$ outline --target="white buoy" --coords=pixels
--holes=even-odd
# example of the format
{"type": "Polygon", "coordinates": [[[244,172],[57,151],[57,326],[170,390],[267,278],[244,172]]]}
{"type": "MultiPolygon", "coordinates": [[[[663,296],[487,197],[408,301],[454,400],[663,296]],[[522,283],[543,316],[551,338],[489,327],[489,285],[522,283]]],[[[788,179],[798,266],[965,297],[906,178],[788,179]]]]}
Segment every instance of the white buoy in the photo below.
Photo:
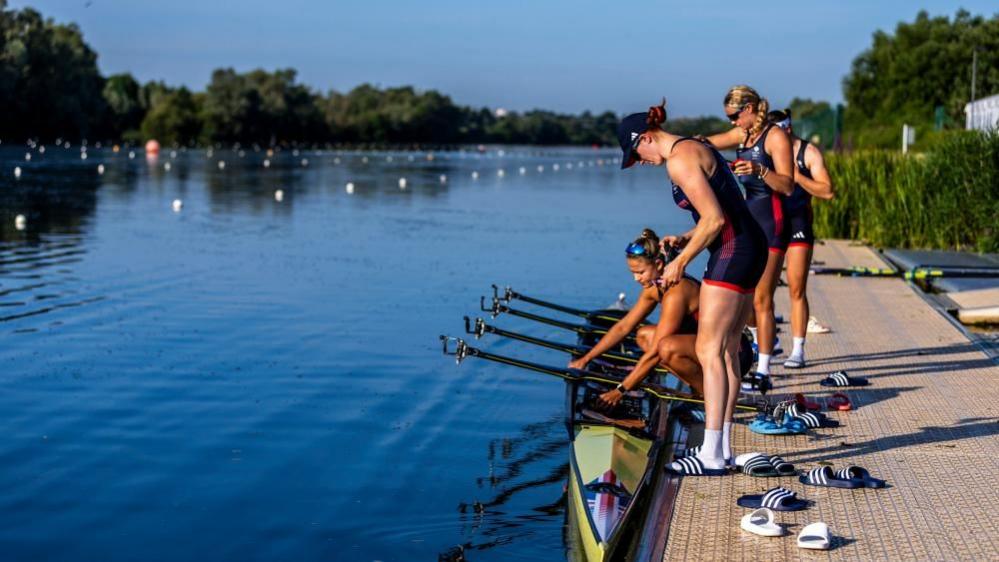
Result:
{"type": "Polygon", "coordinates": [[[97,168],[97,171],[99,175],[103,175],[105,171],[105,167],[103,164],[99,164],[97,168]]]}
{"type": "Polygon", "coordinates": [[[471,176],[473,180],[477,180],[479,176],[479,175],[478,171],[473,171],[471,175],[471,176]]]}
{"type": "Polygon", "coordinates": [[[170,162],[166,162],[163,167],[164,171],[165,171],[169,172],[171,169],[171,164],[170,162]]]}
{"type": "Polygon", "coordinates": [[[45,146],[43,145],[38,147],[38,151],[40,154],[44,154],[46,150],[45,146]]]}
{"type": "Polygon", "coordinates": [[[15,167],[14,170],[14,174],[15,178],[20,178],[22,173],[22,171],[20,167],[15,167]]]}
{"type": "Polygon", "coordinates": [[[543,165],[539,165],[538,167],[537,165],[537,170],[540,174],[541,173],[544,171],[544,167],[543,165]]]}
{"type": "Polygon", "coordinates": [[[573,169],[573,164],[571,163],[567,163],[566,166],[567,169],[569,170],[573,169]]]}
{"type": "Polygon", "coordinates": [[[391,162],[393,161],[393,157],[391,156],[387,156],[386,159],[387,162],[391,162]]]}
{"type": "Polygon", "coordinates": [[[342,162],[341,161],[339,157],[335,157],[333,161],[334,165],[338,165],[342,162]]]}
{"type": "Polygon", "coordinates": [[[398,184],[399,188],[404,190],[407,186],[407,179],[404,177],[400,178],[399,177],[398,184]]]}
{"type": "Polygon", "coordinates": [[[309,164],[309,160],[305,158],[304,157],[301,161],[301,165],[306,168],[309,164]]]}
{"type": "Polygon", "coordinates": [[[176,150],[172,150],[170,154],[171,159],[176,159],[177,155],[177,154],[176,150]]]}
{"type": "Polygon", "coordinates": [[[32,156],[31,153],[26,153],[25,156],[25,161],[31,161],[32,156]]]}
{"type": "Polygon", "coordinates": [[[270,160],[269,159],[265,159],[263,162],[263,167],[265,168],[269,168],[271,164],[270,160]]]}
{"type": "Polygon", "coordinates": [[[172,203],[172,210],[175,212],[179,212],[181,211],[183,207],[183,203],[181,199],[175,199],[172,203]]]}
{"type": "Polygon", "coordinates": [[[553,164],[552,169],[553,167],[553,171],[559,171],[560,167],[559,164],[553,164]]]}
{"type": "Polygon", "coordinates": [[[505,176],[505,172],[503,169],[499,169],[498,171],[497,169],[497,176],[501,178],[505,176]]]}
{"type": "Polygon", "coordinates": [[[519,174],[521,175],[525,175],[527,171],[526,168],[527,167],[520,167],[519,170],[519,174]]]}
{"type": "Polygon", "coordinates": [[[239,158],[244,158],[245,156],[245,151],[243,150],[239,150],[238,153],[237,152],[239,158]]]}
{"type": "Polygon", "coordinates": [[[81,156],[80,154],[81,160],[86,160],[88,156],[86,152],[81,152],[81,156]]]}
{"type": "Polygon", "coordinates": [[[71,146],[70,142],[66,141],[64,144],[64,148],[67,149],[69,149],[71,146]]]}
{"type": "Polygon", "coordinates": [[[25,230],[27,223],[26,218],[23,214],[18,214],[15,218],[14,224],[16,230],[21,231],[25,230]]]}
{"type": "Polygon", "coordinates": [[[218,169],[220,170],[224,170],[226,165],[225,161],[221,160],[218,163],[218,169]]]}
{"type": "Polygon", "coordinates": [[[439,180],[441,184],[446,184],[447,182],[447,176],[443,174],[442,173],[439,177],[439,180]]]}
{"type": "Polygon", "coordinates": [[[130,151],[128,155],[129,160],[130,159],[134,159],[135,157],[135,153],[134,151],[130,151]]]}
{"type": "Polygon", "coordinates": [[[415,161],[414,160],[414,156],[410,155],[408,157],[408,161],[411,162],[415,161]]]}
{"type": "Polygon", "coordinates": [[[345,190],[347,194],[353,194],[355,189],[355,187],[354,183],[350,182],[348,182],[345,187],[345,190]]]}
{"type": "Polygon", "coordinates": [[[294,149],[293,152],[293,156],[295,157],[299,156],[299,151],[298,149],[294,149]]]}
{"type": "Polygon", "coordinates": [[[368,158],[369,157],[366,156],[362,157],[362,163],[366,164],[367,162],[368,164],[368,158]]]}
{"type": "Polygon", "coordinates": [[[274,197],[275,201],[280,202],[282,202],[284,198],[284,194],[283,190],[279,189],[274,192],[274,197]]]}

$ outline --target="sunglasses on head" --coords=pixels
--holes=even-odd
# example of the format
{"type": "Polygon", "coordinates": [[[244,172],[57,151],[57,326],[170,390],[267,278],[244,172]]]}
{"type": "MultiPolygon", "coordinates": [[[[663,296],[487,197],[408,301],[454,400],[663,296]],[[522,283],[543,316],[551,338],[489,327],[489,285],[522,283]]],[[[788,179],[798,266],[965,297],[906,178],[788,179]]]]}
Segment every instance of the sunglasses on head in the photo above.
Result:
{"type": "Polygon", "coordinates": [[[739,109],[732,113],[726,113],[726,117],[732,122],[737,120],[740,113],[745,110],[748,105],[749,104],[745,104],[739,108],[739,109]]]}
{"type": "Polygon", "coordinates": [[[643,245],[638,243],[632,242],[626,248],[626,255],[629,257],[645,257],[649,259],[653,259],[653,257],[648,253],[643,245]]]}

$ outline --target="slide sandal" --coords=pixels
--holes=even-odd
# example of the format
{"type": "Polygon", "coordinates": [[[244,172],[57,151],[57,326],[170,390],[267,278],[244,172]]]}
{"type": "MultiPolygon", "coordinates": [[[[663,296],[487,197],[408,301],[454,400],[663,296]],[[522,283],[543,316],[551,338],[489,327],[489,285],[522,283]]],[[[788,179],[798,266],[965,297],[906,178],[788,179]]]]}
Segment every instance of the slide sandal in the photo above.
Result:
{"type": "Polygon", "coordinates": [[[870,473],[864,468],[857,466],[851,466],[841,470],[837,473],[840,478],[851,478],[862,482],[865,487],[872,488],[884,488],[887,483],[883,480],[872,477],[870,473]]]}
{"type": "Polygon", "coordinates": [[[843,393],[836,393],[827,398],[827,405],[830,410],[843,411],[847,411],[852,410],[852,405],[848,396],[843,393]]]}
{"type": "Polygon", "coordinates": [[[822,550],[828,550],[830,547],[830,536],[828,526],[825,522],[815,522],[804,527],[798,536],[797,543],[800,548],[822,550]]]}
{"type": "Polygon", "coordinates": [[[815,401],[807,399],[803,393],[797,393],[795,396],[795,401],[798,406],[804,409],[816,411],[822,409],[819,403],[815,401]]]}
{"type": "Polygon", "coordinates": [[[755,454],[757,455],[745,460],[741,467],[741,471],[745,474],[756,477],[776,477],[781,475],[769,460],[761,454],[755,454]]]}
{"type": "Polygon", "coordinates": [[[852,489],[864,487],[864,482],[860,479],[837,477],[829,466],[823,466],[811,470],[806,474],[799,477],[799,481],[804,484],[813,486],[843,488],[852,489]]]}
{"type": "Polygon", "coordinates": [[[777,455],[774,455],[769,458],[770,463],[781,476],[792,476],[797,474],[797,470],[794,465],[786,461],[777,455]]]}
{"type": "Polygon", "coordinates": [[[667,473],[685,476],[724,476],[728,474],[728,469],[724,467],[719,469],[712,469],[706,468],[701,460],[697,457],[684,457],[676,460],[673,464],[678,465],[678,469],[668,465],[665,469],[667,473]]]}
{"type": "Polygon", "coordinates": [[[785,416],[785,425],[790,420],[800,420],[807,428],[812,429],[826,427],[839,427],[839,421],[829,420],[820,414],[811,412],[801,412],[794,414],[789,411],[785,416]]]}
{"type": "Polygon", "coordinates": [[[769,508],[778,511],[796,511],[804,509],[808,506],[807,502],[798,498],[796,493],[783,487],[776,487],[763,494],[749,495],[745,495],[737,499],[737,504],[742,507],[757,509],[763,507],[769,508]]]}
{"type": "Polygon", "coordinates": [[[870,384],[867,379],[858,377],[849,377],[845,371],[839,371],[830,375],[826,378],[820,381],[820,385],[828,387],[839,387],[862,386],[866,386],[870,384]]]}
{"type": "Polygon", "coordinates": [[[760,508],[744,516],[741,520],[741,528],[746,531],[760,536],[775,537],[782,536],[785,530],[774,522],[774,513],[771,509],[765,508],[760,508]]]}

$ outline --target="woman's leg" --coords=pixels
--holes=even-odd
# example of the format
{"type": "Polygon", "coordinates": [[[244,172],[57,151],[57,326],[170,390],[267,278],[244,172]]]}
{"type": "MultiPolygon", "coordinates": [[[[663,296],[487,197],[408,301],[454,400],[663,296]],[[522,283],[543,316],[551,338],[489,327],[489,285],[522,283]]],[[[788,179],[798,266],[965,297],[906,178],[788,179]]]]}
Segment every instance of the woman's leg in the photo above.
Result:
{"type": "Polygon", "coordinates": [[[658,350],[660,364],[664,367],[677,375],[681,380],[692,388],[697,394],[704,395],[703,376],[696,354],[696,334],[675,334],[665,337],[659,344],[658,350]]]}
{"type": "Polygon", "coordinates": [[[643,351],[647,352],[652,345],[655,332],[655,326],[651,325],[646,325],[639,328],[636,333],[636,342],[643,351]]]}
{"type": "Polygon", "coordinates": [[[775,251],[768,251],[766,268],[756,288],[753,301],[753,306],[757,323],[758,347],[759,357],[757,371],[765,375],[769,375],[769,362],[773,352],[776,333],[776,326],[773,301],[774,293],[780,276],[783,260],[783,254],[775,251]]]}
{"type": "Polygon", "coordinates": [[[733,331],[733,325],[745,322],[741,306],[744,296],[737,292],[722,287],[705,284],[701,286],[698,332],[694,348],[703,373],[706,420],[701,450],[697,456],[707,469],[722,469],[725,465],[722,449],[722,433],[729,390],[729,384],[725,358],[728,335],[733,331]]]}
{"type": "Polygon", "coordinates": [[[753,296],[747,294],[742,296],[737,314],[743,320],[733,323],[726,339],[725,360],[728,388],[723,426],[722,453],[726,460],[733,458],[731,446],[731,428],[734,418],[735,408],[739,395],[741,376],[741,368],[739,358],[739,353],[741,341],[741,334],[746,321],[753,310],[753,296]]]}
{"type": "Polygon", "coordinates": [[[807,325],[810,311],[806,293],[808,274],[812,256],[812,247],[808,245],[791,245],[787,252],[787,275],[791,308],[791,329],[794,343],[794,347],[789,358],[789,362],[793,360],[804,364],[804,342],[806,337],[807,325]]]}

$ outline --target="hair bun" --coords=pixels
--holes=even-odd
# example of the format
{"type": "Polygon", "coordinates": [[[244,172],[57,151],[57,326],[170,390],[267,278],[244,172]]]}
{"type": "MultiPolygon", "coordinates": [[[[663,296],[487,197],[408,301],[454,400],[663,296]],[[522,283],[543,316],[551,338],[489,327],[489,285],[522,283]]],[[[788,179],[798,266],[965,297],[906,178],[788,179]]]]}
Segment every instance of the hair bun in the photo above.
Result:
{"type": "Polygon", "coordinates": [[[654,106],[650,106],[647,117],[647,124],[651,126],[657,126],[663,124],[666,120],[666,116],[665,99],[661,104],[654,106]]]}

